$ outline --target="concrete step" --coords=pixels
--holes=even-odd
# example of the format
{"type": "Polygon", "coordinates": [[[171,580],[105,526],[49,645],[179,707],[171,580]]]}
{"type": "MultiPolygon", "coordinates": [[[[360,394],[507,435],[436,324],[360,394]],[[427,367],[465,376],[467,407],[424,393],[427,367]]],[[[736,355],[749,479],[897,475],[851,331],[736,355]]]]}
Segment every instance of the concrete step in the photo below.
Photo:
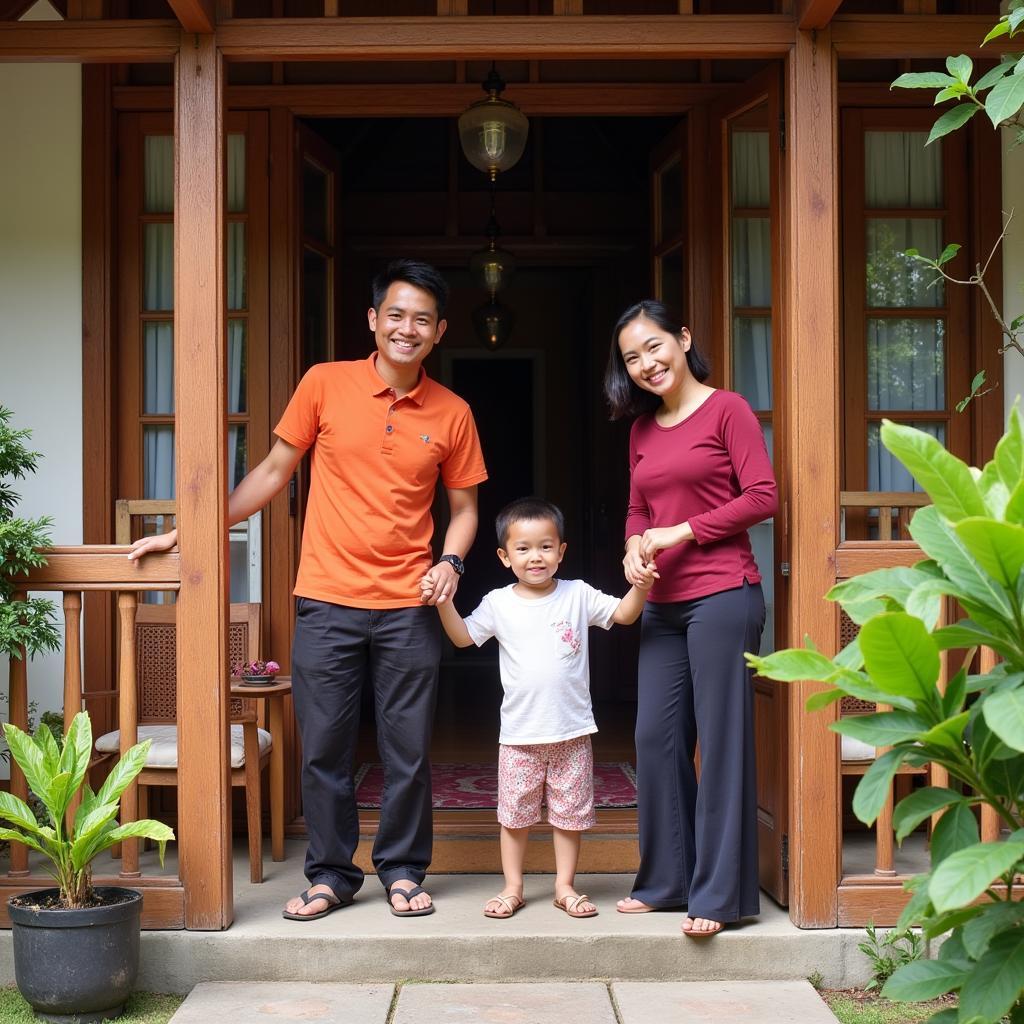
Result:
{"type": "Polygon", "coordinates": [[[171,1024],[208,1024],[219,1019],[292,1024],[313,1020],[328,1024],[464,1024],[467,1020],[508,1024],[563,1024],[567,1021],[584,1021],[590,1024],[676,1024],[683,1020],[698,1024],[829,1024],[836,1020],[812,987],[805,982],[664,983],[488,984],[406,984],[401,986],[287,983],[226,983],[197,985],[172,1019],[171,1024]]]}

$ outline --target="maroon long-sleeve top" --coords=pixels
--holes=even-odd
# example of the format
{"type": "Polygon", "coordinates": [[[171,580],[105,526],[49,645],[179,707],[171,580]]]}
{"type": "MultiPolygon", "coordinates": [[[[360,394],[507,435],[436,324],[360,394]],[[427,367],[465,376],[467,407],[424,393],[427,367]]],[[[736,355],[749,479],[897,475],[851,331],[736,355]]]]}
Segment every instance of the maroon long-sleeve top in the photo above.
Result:
{"type": "Polygon", "coordinates": [[[758,583],[761,579],[746,529],[776,513],[777,488],[761,425],[743,396],[717,389],[692,413],[673,427],[661,427],[652,413],[637,418],[631,430],[629,456],[631,483],[626,529],[626,539],[653,527],[670,527],[688,521],[695,538],[659,553],[656,560],[660,577],[650,591],[649,600],[662,603],[689,600],[741,586],[745,580],[758,583]]]}

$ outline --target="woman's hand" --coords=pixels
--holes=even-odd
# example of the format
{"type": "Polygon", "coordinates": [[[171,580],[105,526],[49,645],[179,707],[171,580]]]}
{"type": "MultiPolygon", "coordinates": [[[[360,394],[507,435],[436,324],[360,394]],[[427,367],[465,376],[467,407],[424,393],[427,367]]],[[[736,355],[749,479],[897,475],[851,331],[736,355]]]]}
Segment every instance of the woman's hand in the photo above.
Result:
{"type": "Polygon", "coordinates": [[[623,560],[624,574],[626,580],[630,585],[640,587],[645,589],[652,585],[654,580],[660,578],[653,561],[645,562],[640,555],[640,536],[634,536],[629,538],[623,560]]]}
{"type": "Polygon", "coordinates": [[[676,526],[647,529],[641,537],[637,549],[637,555],[642,563],[652,563],[660,551],[676,546],[681,543],[693,539],[693,533],[688,523],[683,523],[676,526]]]}
{"type": "Polygon", "coordinates": [[[137,561],[146,554],[170,551],[177,543],[177,530],[173,529],[167,533],[141,538],[133,542],[128,558],[132,561],[137,561]]]}

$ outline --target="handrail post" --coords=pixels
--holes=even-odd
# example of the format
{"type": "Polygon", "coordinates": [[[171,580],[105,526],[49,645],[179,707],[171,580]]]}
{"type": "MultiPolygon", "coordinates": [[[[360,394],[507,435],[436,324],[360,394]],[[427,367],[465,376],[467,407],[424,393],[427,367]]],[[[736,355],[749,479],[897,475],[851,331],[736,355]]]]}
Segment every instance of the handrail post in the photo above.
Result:
{"type": "MultiPolygon", "coordinates": [[[[138,710],[135,649],[135,625],[137,605],[137,595],[130,591],[118,592],[118,604],[120,623],[119,692],[119,746],[121,758],[138,742],[138,710]]],[[[140,877],[138,839],[125,839],[122,844],[122,858],[120,874],[122,878],[135,878],[140,877]]],[[[133,781],[121,795],[121,824],[138,819],[138,792],[137,783],[133,781]]]]}
{"type": "MultiPolygon", "coordinates": [[[[25,647],[20,646],[20,657],[14,656],[9,659],[9,722],[26,732],[28,727],[27,653],[25,647]]],[[[28,875],[28,848],[20,843],[12,843],[10,847],[10,861],[9,876],[17,877],[28,875]]],[[[13,795],[25,801],[29,798],[26,777],[11,756],[10,761],[10,790],[13,795]]],[[[26,601],[27,597],[26,591],[15,591],[12,595],[12,602],[26,601]]]]}
{"type": "MultiPolygon", "coordinates": [[[[64,688],[63,711],[64,733],[68,730],[74,718],[82,709],[81,640],[81,626],[82,596],[81,592],[67,591],[62,594],[65,625],[64,665],[64,688]]],[[[73,824],[75,815],[81,802],[81,795],[76,793],[69,805],[66,816],[66,821],[70,829],[73,824]]]]}

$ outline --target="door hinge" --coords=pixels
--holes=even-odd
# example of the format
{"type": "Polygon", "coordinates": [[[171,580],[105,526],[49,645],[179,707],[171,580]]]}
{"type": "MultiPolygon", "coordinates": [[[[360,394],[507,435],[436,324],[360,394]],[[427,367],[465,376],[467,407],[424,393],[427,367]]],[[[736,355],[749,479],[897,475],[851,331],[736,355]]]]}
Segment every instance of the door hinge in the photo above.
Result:
{"type": "Polygon", "coordinates": [[[789,577],[791,574],[791,565],[789,561],[781,562],[779,568],[781,576],[785,577],[789,577]]]}
{"type": "Polygon", "coordinates": [[[297,505],[298,483],[297,474],[293,474],[289,482],[288,496],[289,500],[289,516],[293,518],[297,516],[297,505]]]}
{"type": "Polygon", "coordinates": [[[780,152],[786,152],[786,119],[785,115],[780,113],[779,118],[779,146],[780,152]]]}

